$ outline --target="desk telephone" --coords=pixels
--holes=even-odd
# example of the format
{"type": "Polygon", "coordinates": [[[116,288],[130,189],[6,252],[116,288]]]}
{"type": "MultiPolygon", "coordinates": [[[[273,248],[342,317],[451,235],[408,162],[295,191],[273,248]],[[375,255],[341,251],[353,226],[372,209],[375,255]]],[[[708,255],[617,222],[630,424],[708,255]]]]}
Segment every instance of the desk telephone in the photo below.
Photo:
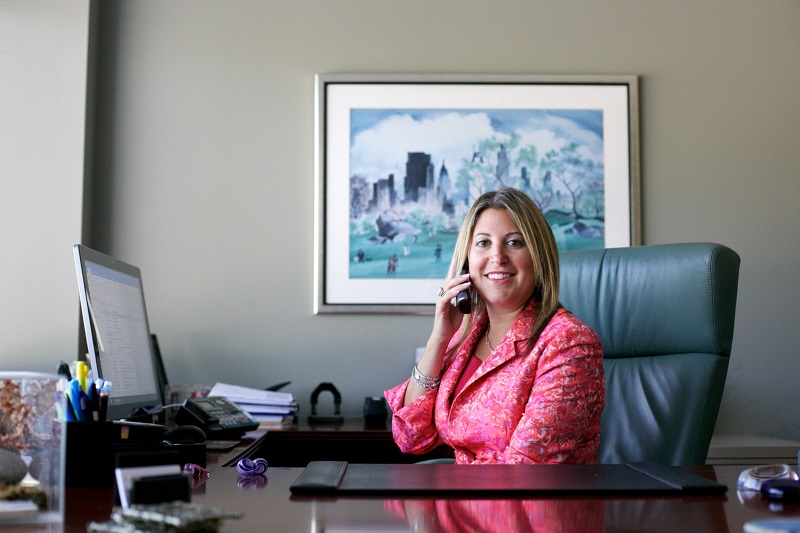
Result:
{"type": "Polygon", "coordinates": [[[186,399],[174,417],[177,424],[197,426],[203,430],[208,440],[222,440],[239,439],[244,433],[259,428],[259,423],[246,412],[225,397],[208,397],[202,398],[186,399]]]}

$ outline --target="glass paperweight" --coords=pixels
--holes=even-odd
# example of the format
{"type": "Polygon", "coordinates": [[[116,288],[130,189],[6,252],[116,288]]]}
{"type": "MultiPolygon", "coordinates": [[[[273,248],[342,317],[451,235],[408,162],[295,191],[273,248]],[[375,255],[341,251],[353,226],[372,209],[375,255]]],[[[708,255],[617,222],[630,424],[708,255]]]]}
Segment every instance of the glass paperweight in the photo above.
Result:
{"type": "Polygon", "coordinates": [[[0,530],[4,524],[21,523],[62,523],[64,515],[64,422],[63,412],[65,405],[64,380],[55,375],[21,372],[0,372],[0,530]]]}
{"type": "Polygon", "coordinates": [[[798,474],[787,464],[773,464],[750,468],[745,470],[740,473],[737,483],[737,490],[747,490],[760,491],[762,484],[770,480],[782,479],[793,480],[798,480],[798,474]]]}

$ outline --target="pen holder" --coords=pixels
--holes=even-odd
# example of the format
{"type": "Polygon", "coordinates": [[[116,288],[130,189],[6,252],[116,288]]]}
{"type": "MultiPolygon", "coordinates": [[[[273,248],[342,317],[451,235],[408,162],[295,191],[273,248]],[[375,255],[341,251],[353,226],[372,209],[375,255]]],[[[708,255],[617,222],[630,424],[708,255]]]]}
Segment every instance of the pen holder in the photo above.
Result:
{"type": "Polygon", "coordinates": [[[64,427],[63,416],[65,404],[64,380],[55,375],[21,372],[0,372],[0,485],[8,485],[10,490],[3,493],[15,493],[13,502],[1,502],[10,506],[11,510],[0,512],[0,530],[4,521],[62,524],[64,516],[64,472],[62,460],[64,452],[64,427]]]}
{"type": "Polygon", "coordinates": [[[102,422],[67,422],[66,427],[66,473],[65,478],[66,486],[109,486],[113,484],[115,457],[112,441],[113,431],[113,423],[109,421],[102,422]]]}
{"type": "Polygon", "coordinates": [[[114,470],[118,467],[127,467],[193,463],[204,467],[206,463],[206,443],[166,445],[163,440],[163,426],[153,425],[137,425],[120,421],[105,421],[103,422],[70,422],[66,424],[66,486],[71,487],[85,486],[105,487],[114,485],[114,470]]]}

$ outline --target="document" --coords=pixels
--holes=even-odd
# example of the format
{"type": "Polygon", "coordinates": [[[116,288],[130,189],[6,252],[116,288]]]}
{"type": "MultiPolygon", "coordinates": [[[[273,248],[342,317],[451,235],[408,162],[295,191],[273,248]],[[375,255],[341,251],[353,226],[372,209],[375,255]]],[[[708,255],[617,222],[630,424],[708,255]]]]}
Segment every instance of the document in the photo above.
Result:
{"type": "Polygon", "coordinates": [[[222,383],[216,383],[209,392],[208,396],[223,396],[238,404],[262,405],[285,406],[291,406],[294,402],[292,393],[269,391],[222,383]]]}

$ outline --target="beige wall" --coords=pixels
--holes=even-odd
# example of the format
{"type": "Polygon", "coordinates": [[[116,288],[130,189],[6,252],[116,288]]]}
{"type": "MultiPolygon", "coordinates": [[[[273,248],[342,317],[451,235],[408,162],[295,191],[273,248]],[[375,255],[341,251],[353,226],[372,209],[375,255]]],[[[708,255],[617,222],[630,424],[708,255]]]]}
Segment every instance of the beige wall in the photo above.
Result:
{"type": "Polygon", "coordinates": [[[73,244],[80,241],[84,168],[84,142],[89,15],[89,1],[3,0],[0,4],[0,247],[0,370],[28,370],[54,373],[60,359],[71,360],[76,352],[78,305],[75,299],[77,284],[71,249],[73,244]]]}
{"type": "Polygon", "coordinates": [[[800,2],[692,1],[442,1],[306,0],[234,1],[142,0],[101,4],[99,45],[97,149],[91,244],[143,267],[152,327],[158,335],[171,379],[183,382],[227,381],[258,387],[285,380],[306,408],[310,391],[321,381],[333,381],[343,393],[346,414],[359,413],[365,396],[377,394],[408,376],[415,347],[424,344],[431,325],[427,316],[315,316],[312,312],[313,250],[313,136],[314,74],[332,72],[429,73],[638,74],[641,78],[642,208],[644,244],[716,240],[741,253],[742,265],[736,336],[718,432],[752,432],[800,439],[800,409],[792,399],[800,374],[800,353],[795,340],[800,292],[799,200],[800,196],[800,60],[800,2]]]}

